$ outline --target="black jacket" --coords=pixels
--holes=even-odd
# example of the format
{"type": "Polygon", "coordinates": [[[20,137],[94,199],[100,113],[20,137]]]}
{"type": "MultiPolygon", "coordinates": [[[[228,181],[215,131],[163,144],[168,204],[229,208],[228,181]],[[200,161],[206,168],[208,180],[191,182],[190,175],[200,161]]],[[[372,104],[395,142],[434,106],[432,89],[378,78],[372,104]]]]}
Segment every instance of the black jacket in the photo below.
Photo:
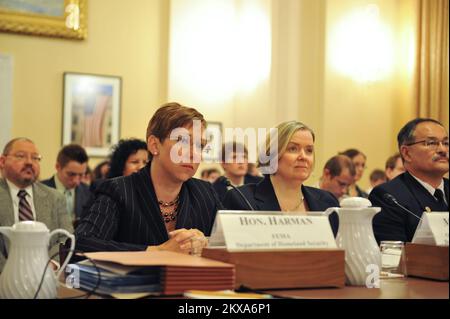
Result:
{"type": "MultiPolygon", "coordinates": [[[[256,184],[250,184],[239,187],[239,189],[247,199],[255,211],[281,211],[281,209],[272,184],[268,175],[267,174],[263,180],[256,184]]],[[[336,198],[329,192],[315,188],[306,186],[302,186],[302,192],[306,203],[310,211],[324,211],[330,207],[339,207],[339,204],[336,198]]],[[[251,209],[235,189],[228,191],[223,202],[226,209],[233,210],[251,210],[251,209]]],[[[335,237],[337,234],[339,224],[338,215],[334,212],[328,217],[335,237]]]]}
{"type": "MultiPolygon", "coordinates": [[[[440,207],[436,199],[412,176],[407,171],[388,182],[380,185],[374,188],[369,195],[369,199],[372,203],[372,206],[381,207],[382,209],[373,219],[374,234],[378,242],[385,240],[411,242],[419,222],[418,218],[401,209],[401,208],[388,202],[383,198],[384,194],[388,193],[394,196],[400,204],[408,209],[418,216],[421,216],[427,207],[434,211],[448,211],[448,207],[440,207]]],[[[449,192],[449,180],[444,178],[444,185],[445,195],[448,204],[449,192]]]]}
{"type": "MultiPolygon", "coordinates": [[[[93,204],[83,215],[75,232],[77,248],[82,251],[126,251],[145,250],[148,246],[161,244],[169,239],[160,211],[158,203],[150,175],[149,164],[138,172],[129,176],[106,180],[98,186],[93,204]]],[[[176,228],[195,228],[201,230],[205,235],[209,236],[217,210],[222,209],[222,206],[210,183],[192,178],[183,183],[180,194],[180,200],[176,228]]]]}
{"type": "MultiPolygon", "coordinates": [[[[227,178],[223,176],[220,176],[213,184],[213,186],[218,195],[220,200],[223,202],[223,201],[228,190],[227,183],[227,178]]],[[[258,177],[247,174],[244,178],[244,184],[258,183],[259,182],[263,179],[262,177],[258,177]]]]}
{"type": "MultiPolygon", "coordinates": [[[[89,186],[83,183],[80,183],[75,189],[75,199],[74,206],[75,218],[78,219],[80,218],[85,207],[88,204],[92,194],[89,188],[89,186]]],[[[52,188],[56,189],[55,176],[52,177],[46,180],[40,181],[44,184],[52,188]]]]}

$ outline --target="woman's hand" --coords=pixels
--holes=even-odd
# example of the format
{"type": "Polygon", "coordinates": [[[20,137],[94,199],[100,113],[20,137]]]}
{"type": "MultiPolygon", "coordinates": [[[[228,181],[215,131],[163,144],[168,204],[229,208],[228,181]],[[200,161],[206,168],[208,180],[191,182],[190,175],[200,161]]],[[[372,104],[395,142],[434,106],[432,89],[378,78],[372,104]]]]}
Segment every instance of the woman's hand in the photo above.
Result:
{"type": "Polygon", "coordinates": [[[182,253],[189,254],[197,256],[201,256],[202,249],[207,246],[208,242],[205,236],[200,230],[196,229],[188,229],[190,230],[184,229],[178,229],[169,233],[169,240],[162,244],[158,246],[152,246],[148,247],[147,251],[163,250],[182,253]]]}

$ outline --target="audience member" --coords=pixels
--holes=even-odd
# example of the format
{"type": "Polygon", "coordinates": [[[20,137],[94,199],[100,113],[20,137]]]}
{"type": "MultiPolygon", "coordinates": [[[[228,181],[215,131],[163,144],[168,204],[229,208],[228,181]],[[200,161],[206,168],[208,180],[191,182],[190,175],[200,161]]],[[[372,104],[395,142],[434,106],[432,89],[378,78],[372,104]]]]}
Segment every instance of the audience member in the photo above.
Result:
{"type": "Polygon", "coordinates": [[[352,197],[362,197],[367,198],[368,194],[361,189],[356,183],[361,179],[363,174],[366,167],[366,156],[360,151],[356,149],[349,149],[339,154],[341,155],[345,155],[349,157],[352,161],[355,168],[356,173],[353,184],[349,186],[347,194],[352,197]]]}
{"type": "Polygon", "coordinates": [[[320,180],[319,185],[320,189],[328,191],[332,193],[338,200],[342,197],[348,192],[348,188],[352,183],[356,173],[352,162],[350,158],[344,155],[336,155],[329,159],[326,163],[324,167],[322,176],[320,180]]]}
{"type": "Polygon", "coordinates": [[[248,170],[247,174],[248,174],[255,177],[263,177],[263,176],[260,172],[258,168],[256,163],[250,163],[249,161],[248,166],[248,170]]]}
{"type": "Polygon", "coordinates": [[[117,145],[114,146],[110,157],[109,166],[109,170],[106,178],[112,178],[122,176],[127,176],[139,171],[141,169],[146,165],[149,159],[149,154],[147,149],[147,145],[144,141],[137,139],[124,139],[119,141],[117,145]]]}
{"type": "Polygon", "coordinates": [[[94,178],[93,181],[106,179],[109,169],[109,160],[105,160],[101,162],[94,168],[93,174],[94,178]]]}
{"type": "Polygon", "coordinates": [[[203,169],[201,172],[201,179],[205,181],[210,182],[212,185],[221,175],[221,174],[219,170],[215,168],[206,168],[208,169],[203,169]]]}
{"type": "Polygon", "coordinates": [[[83,183],[89,186],[92,183],[93,179],[93,173],[92,169],[88,165],[86,169],[86,173],[84,175],[81,181],[83,183]]]}
{"type": "Polygon", "coordinates": [[[370,194],[370,193],[374,187],[375,187],[388,181],[385,173],[383,170],[379,169],[374,169],[371,173],[369,178],[370,180],[371,187],[367,190],[367,193],[370,194]]]}
{"type": "Polygon", "coordinates": [[[248,169],[248,152],[245,145],[234,142],[223,143],[221,154],[222,154],[221,163],[222,167],[224,170],[224,176],[218,178],[213,185],[218,195],[220,200],[223,200],[227,191],[233,187],[231,185],[236,187],[251,183],[257,183],[263,179],[260,177],[255,177],[247,173],[248,169]],[[228,183],[232,184],[228,185],[228,183]]]}
{"type": "Polygon", "coordinates": [[[385,166],[385,172],[387,179],[388,182],[404,172],[405,170],[402,159],[400,153],[397,153],[387,159],[385,166]]]}
{"type": "Polygon", "coordinates": [[[56,174],[50,178],[42,181],[42,183],[56,190],[65,196],[66,200],[67,210],[73,221],[79,220],[85,205],[89,200],[91,193],[89,189],[89,186],[81,182],[82,179],[86,172],[88,160],[89,159],[84,148],[76,144],[71,144],[63,147],[58,153],[56,161],[56,174]]]}
{"type": "Polygon", "coordinates": [[[219,170],[215,168],[212,168],[208,170],[208,177],[207,181],[211,183],[212,185],[221,175],[221,174],[219,170]]]}
{"type": "MultiPolygon", "coordinates": [[[[40,170],[40,166],[41,156],[38,149],[32,141],[26,138],[15,138],[7,143],[0,158],[0,168],[3,172],[3,178],[0,179],[0,226],[10,226],[21,221],[38,221],[44,223],[51,231],[55,229],[62,228],[70,232],[73,232],[69,214],[67,213],[65,200],[64,196],[55,190],[48,187],[38,181],[40,170]]],[[[5,246],[3,238],[0,234],[0,250],[4,253],[0,253],[0,273],[3,268],[5,260],[5,246]]],[[[53,247],[54,241],[50,244],[52,248],[51,252],[52,256],[56,252],[58,247],[53,247]]]]}

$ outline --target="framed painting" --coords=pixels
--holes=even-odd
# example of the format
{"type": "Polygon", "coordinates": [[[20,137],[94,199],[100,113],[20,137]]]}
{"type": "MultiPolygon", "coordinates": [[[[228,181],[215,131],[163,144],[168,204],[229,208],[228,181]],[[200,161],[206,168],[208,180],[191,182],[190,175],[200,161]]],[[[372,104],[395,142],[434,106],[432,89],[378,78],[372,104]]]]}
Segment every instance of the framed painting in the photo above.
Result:
{"type": "Polygon", "coordinates": [[[63,124],[62,145],[73,143],[81,145],[85,148],[89,156],[98,157],[103,157],[108,156],[111,146],[118,142],[120,134],[120,114],[121,92],[121,78],[116,76],[110,76],[89,74],[69,73],[64,73],[63,98],[63,124]]]}
{"type": "Polygon", "coordinates": [[[75,39],[85,39],[87,35],[87,0],[0,0],[0,31],[5,32],[19,33],[37,35],[75,39]]]}
{"type": "Polygon", "coordinates": [[[206,134],[207,144],[203,150],[202,159],[203,162],[210,163],[221,162],[222,134],[222,122],[207,122],[206,134]]]}

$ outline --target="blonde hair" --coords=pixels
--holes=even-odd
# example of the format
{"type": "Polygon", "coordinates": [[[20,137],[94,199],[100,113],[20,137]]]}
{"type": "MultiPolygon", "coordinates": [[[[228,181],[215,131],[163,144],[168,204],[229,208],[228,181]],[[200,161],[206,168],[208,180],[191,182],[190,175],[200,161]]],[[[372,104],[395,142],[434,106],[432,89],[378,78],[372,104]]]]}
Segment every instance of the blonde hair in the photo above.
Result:
{"type": "MultiPolygon", "coordinates": [[[[278,157],[277,160],[279,160],[285,152],[288,145],[293,136],[296,132],[301,130],[310,132],[314,142],[315,140],[315,135],[312,129],[306,125],[300,122],[296,121],[288,121],[279,124],[276,128],[278,131],[278,137],[276,141],[278,142],[277,153],[278,157]]],[[[267,135],[265,143],[265,149],[264,151],[266,155],[272,154],[269,151],[275,147],[275,141],[271,137],[270,131],[267,135]]],[[[264,166],[260,164],[262,163],[258,163],[258,166],[264,166]]]]}

